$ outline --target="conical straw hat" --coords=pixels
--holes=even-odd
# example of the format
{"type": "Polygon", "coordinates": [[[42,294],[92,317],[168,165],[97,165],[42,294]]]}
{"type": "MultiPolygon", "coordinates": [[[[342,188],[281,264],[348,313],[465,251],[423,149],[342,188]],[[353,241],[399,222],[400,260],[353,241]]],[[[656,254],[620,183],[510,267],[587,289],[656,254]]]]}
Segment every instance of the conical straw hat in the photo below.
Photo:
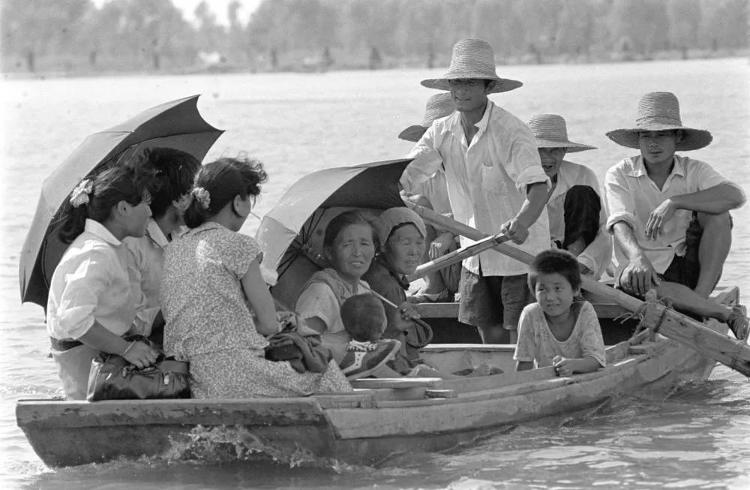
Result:
{"type": "Polygon", "coordinates": [[[456,79],[480,79],[494,81],[488,93],[498,93],[513,90],[523,85],[521,81],[501,78],[496,74],[494,53],[491,46],[485,41],[477,39],[464,39],[457,42],[453,48],[450,66],[442,78],[434,79],[426,79],[421,82],[424,87],[448,91],[450,91],[449,80],[456,79]]]}
{"type": "Polygon", "coordinates": [[[402,131],[397,137],[407,141],[417,142],[431,125],[434,120],[450,115],[455,111],[455,105],[450,93],[440,93],[430,97],[427,102],[424,117],[421,125],[412,125],[402,131]]]}
{"type": "Polygon", "coordinates": [[[566,123],[564,117],[554,114],[539,114],[533,116],[527,124],[536,138],[536,143],[538,148],[565,148],[568,153],[595,149],[596,147],[579,143],[573,142],[568,139],[566,123]]]}
{"type": "Polygon", "coordinates": [[[672,92],[651,92],[643,96],[639,102],[635,128],[618,129],[605,133],[611,140],[623,146],[640,149],[638,132],[649,131],[681,130],[684,138],[676,144],[676,151],[696,150],[709,145],[713,139],[710,132],[706,130],[683,127],[680,116],[679,101],[672,92]]]}

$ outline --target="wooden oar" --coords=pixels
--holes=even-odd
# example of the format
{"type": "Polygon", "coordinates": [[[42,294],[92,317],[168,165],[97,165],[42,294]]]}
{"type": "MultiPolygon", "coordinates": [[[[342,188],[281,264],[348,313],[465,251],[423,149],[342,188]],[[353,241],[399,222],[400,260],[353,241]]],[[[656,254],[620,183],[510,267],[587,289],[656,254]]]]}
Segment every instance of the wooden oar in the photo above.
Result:
{"type": "MultiPolygon", "coordinates": [[[[431,343],[433,336],[433,332],[431,326],[425,321],[419,318],[411,318],[411,320],[422,327],[426,332],[428,338],[425,344],[431,343]]],[[[388,299],[384,296],[372,289],[369,289],[371,293],[383,302],[388,305],[392,307],[398,311],[399,306],[394,303],[388,299]]]]}
{"type": "MultiPolygon", "coordinates": [[[[706,357],[713,359],[745,375],[750,377],[750,347],[744,342],[730,338],[706,327],[702,323],[657,303],[646,303],[625,293],[583,275],[582,286],[586,290],[606,298],[633,312],[645,311],[644,319],[645,325],[667,337],[692,348],[706,357]]],[[[474,240],[478,240],[488,237],[489,235],[450,218],[441,215],[423,206],[406,203],[427,222],[474,240]]],[[[493,245],[493,249],[526,264],[530,264],[534,258],[531,254],[506,244],[493,245]]]]}
{"type": "Polygon", "coordinates": [[[407,281],[411,282],[432,272],[448,267],[465,259],[478,254],[510,239],[504,234],[496,234],[498,235],[489,236],[470,245],[460,248],[429,262],[424,263],[417,268],[414,273],[407,277],[407,281]]]}

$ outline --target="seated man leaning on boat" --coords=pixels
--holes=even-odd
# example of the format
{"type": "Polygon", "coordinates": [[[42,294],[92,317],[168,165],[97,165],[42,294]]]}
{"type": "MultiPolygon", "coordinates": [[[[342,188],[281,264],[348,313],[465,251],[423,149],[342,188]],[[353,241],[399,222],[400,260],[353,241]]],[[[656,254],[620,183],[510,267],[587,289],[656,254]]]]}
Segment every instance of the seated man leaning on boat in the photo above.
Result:
{"type": "Polygon", "coordinates": [[[643,96],[639,103],[636,127],[608,131],[607,136],[619,145],[640,150],[640,154],[623,160],[608,170],[604,181],[610,213],[607,225],[614,235],[616,260],[620,264],[616,283],[627,292],[641,297],[653,287],[659,296],[671,302],[676,309],[703,317],[714,318],[727,323],[737,339],[745,340],[748,335],[748,324],[744,307],[738,305],[731,308],[717,303],[708,298],[720,278],[730,247],[732,226],[729,211],[742,205],[746,201],[742,189],[717,172],[707,163],[678,155],[674,152],[700,149],[710,144],[712,137],[709,131],[682,126],[677,96],[669,92],[652,92],[643,96]]]}
{"type": "Polygon", "coordinates": [[[612,239],[606,228],[607,214],[602,202],[600,187],[597,177],[590,168],[566,160],[565,156],[569,153],[596,149],[592,146],[573,142],[568,139],[566,123],[563,117],[553,114],[537,114],[529,120],[528,125],[535,137],[543,169],[550,179],[552,185],[547,203],[551,238],[555,247],[567,250],[576,256],[581,266],[581,272],[598,280],[606,270],[611,261],[612,239]]]}
{"type": "MultiPolygon", "coordinates": [[[[461,272],[461,264],[457,263],[425,275],[424,280],[424,287],[408,300],[415,302],[453,302],[458,289],[461,272]]],[[[424,182],[403,189],[404,198],[442,214],[452,216],[446,181],[445,170],[442,166],[433,176],[424,182]]],[[[410,126],[397,135],[401,139],[416,143],[431,125],[434,120],[448,116],[456,110],[450,93],[440,93],[430,97],[427,102],[422,123],[410,126]]],[[[425,260],[434,260],[458,248],[457,237],[449,230],[437,229],[427,223],[427,256],[425,260]]]]}

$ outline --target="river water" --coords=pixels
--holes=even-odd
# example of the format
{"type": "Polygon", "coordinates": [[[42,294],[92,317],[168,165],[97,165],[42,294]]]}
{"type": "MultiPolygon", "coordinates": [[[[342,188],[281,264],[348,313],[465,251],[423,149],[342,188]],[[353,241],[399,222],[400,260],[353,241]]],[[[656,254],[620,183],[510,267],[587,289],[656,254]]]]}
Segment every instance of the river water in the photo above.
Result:
{"type": "MultiPolygon", "coordinates": [[[[183,462],[163,460],[124,461],[57,470],[49,469],[38,459],[15,423],[14,406],[17,399],[57,396],[61,393],[52,360],[47,359],[48,343],[41,307],[21,304],[18,288],[18,257],[44,179],[88,134],[113,126],[144,109],[169,100],[200,93],[199,109],[209,122],[226,131],[206,158],[246,152],[264,162],[270,176],[255,212],[262,216],[299,176],[320,168],[396,158],[408,152],[411,144],[395,138],[404,127],[421,122],[425,100],[435,92],[419,86],[420,79],[438,77],[444,70],[410,70],[305,74],[142,76],[0,81],[2,162],[0,172],[3,202],[0,211],[0,359],[0,488],[273,488],[280,487],[347,488],[750,488],[750,386],[745,377],[720,366],[705,383],[684,387],[670,394],[620,398],[588,413],[525,424],[462,449],[440,454],[412,454],[395,457],[379,467],[275,467],[206,461],[183,462]]],[[[684,124],[711,130],[715,139],[711,146],[691,153],[750,190],[750,90],[750,67],[746,59],[731,59],[588,65],[499,66],[499,75],[525,81],[520,90],[492,96],[493,100],[524,120],[536,112],[554,112],[567,117],[570,139],[598,146],[599,150],[574,154],[572,160],[591,166],[601,178],[609,166],[634,152],[611,143],[603,134],[608,130],[633,125],[637,99],[647,91],[673,90],[681,100],[684,124]]],[[[721,282],[750,292],[750,205],[734,212],[733,247],[721,282]]],[[[252,233],[259,222],[250,219],[242,231],[252,233]]]]}

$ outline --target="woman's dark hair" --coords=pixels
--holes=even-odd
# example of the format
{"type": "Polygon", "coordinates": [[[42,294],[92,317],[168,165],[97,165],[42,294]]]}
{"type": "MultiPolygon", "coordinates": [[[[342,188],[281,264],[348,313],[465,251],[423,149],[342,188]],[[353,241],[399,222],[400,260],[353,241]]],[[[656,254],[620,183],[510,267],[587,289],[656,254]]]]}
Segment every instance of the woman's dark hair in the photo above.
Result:
{"type": "Polygon", "coordinates": [[[88,203],[73,207],[70,201],[70,195],[66,201],[60,218],[63,223],[58,235],[63,242],[69,244],[84,230],[85,222],[87,218],[103,223],[110,217],[113,208],[119,201],[124,201],[134,206],[140,203],[151,186],[153,181],[153,172],[138,165],[121,161],[117,161],[95,175],[86,177],[94,183],[92,189],[88,196],[88,203]]]}
{"type": "Polygon", "coordinates": [[[579,289],[582,282],[580,271],[579,263],[576,257],[569,252],[561,249],[548,249],[537,254],[530,266],[528,277],[528,284],[532,294],[535,289],[537,278],[539,274],[548,274],[557,273],[563,276],[570,284],[573,290],[579,289]]]}
{"type": "Polygon", "coordinates": [[[198,227],[221,210],[238,195],[243,199],[249,196],[257,196],[261,191],[260,184],[267,180],[267,175],[263,168],[263,164],[259,161],[243,157],[236,158],[221,158],[205,165],[201,168],[195,180],[195,188],[201,188],[207,191],[209,200],[208,208],[206,210],[198,198],[194,198],[184,214],[185,224],[190,228],[198,227]]]}
{"type": "Polygon", "coordinates": [[[152,199],[150,205],[152,215],[156,218],[162,217],[172,203],[191,191],[196,174],[200,167],[200,162],[189,153],[171,148],[158,147],[145,150],[144,157],[139,163],[153,169],[155,176],[154,187],[150,190],[152,199]]]}
{"type": "Polygon", "coordinates": [[[332,247],[336,238],[343,229],[351,225],[363,225],[367,226],[371,229],[372,239],[376,251],[378,247],[378,242],[375,230],[371,222],[359,211],[351,210],[342,213],[333,218],[326,227],[323,244],[324,248],[332,247]]]}

